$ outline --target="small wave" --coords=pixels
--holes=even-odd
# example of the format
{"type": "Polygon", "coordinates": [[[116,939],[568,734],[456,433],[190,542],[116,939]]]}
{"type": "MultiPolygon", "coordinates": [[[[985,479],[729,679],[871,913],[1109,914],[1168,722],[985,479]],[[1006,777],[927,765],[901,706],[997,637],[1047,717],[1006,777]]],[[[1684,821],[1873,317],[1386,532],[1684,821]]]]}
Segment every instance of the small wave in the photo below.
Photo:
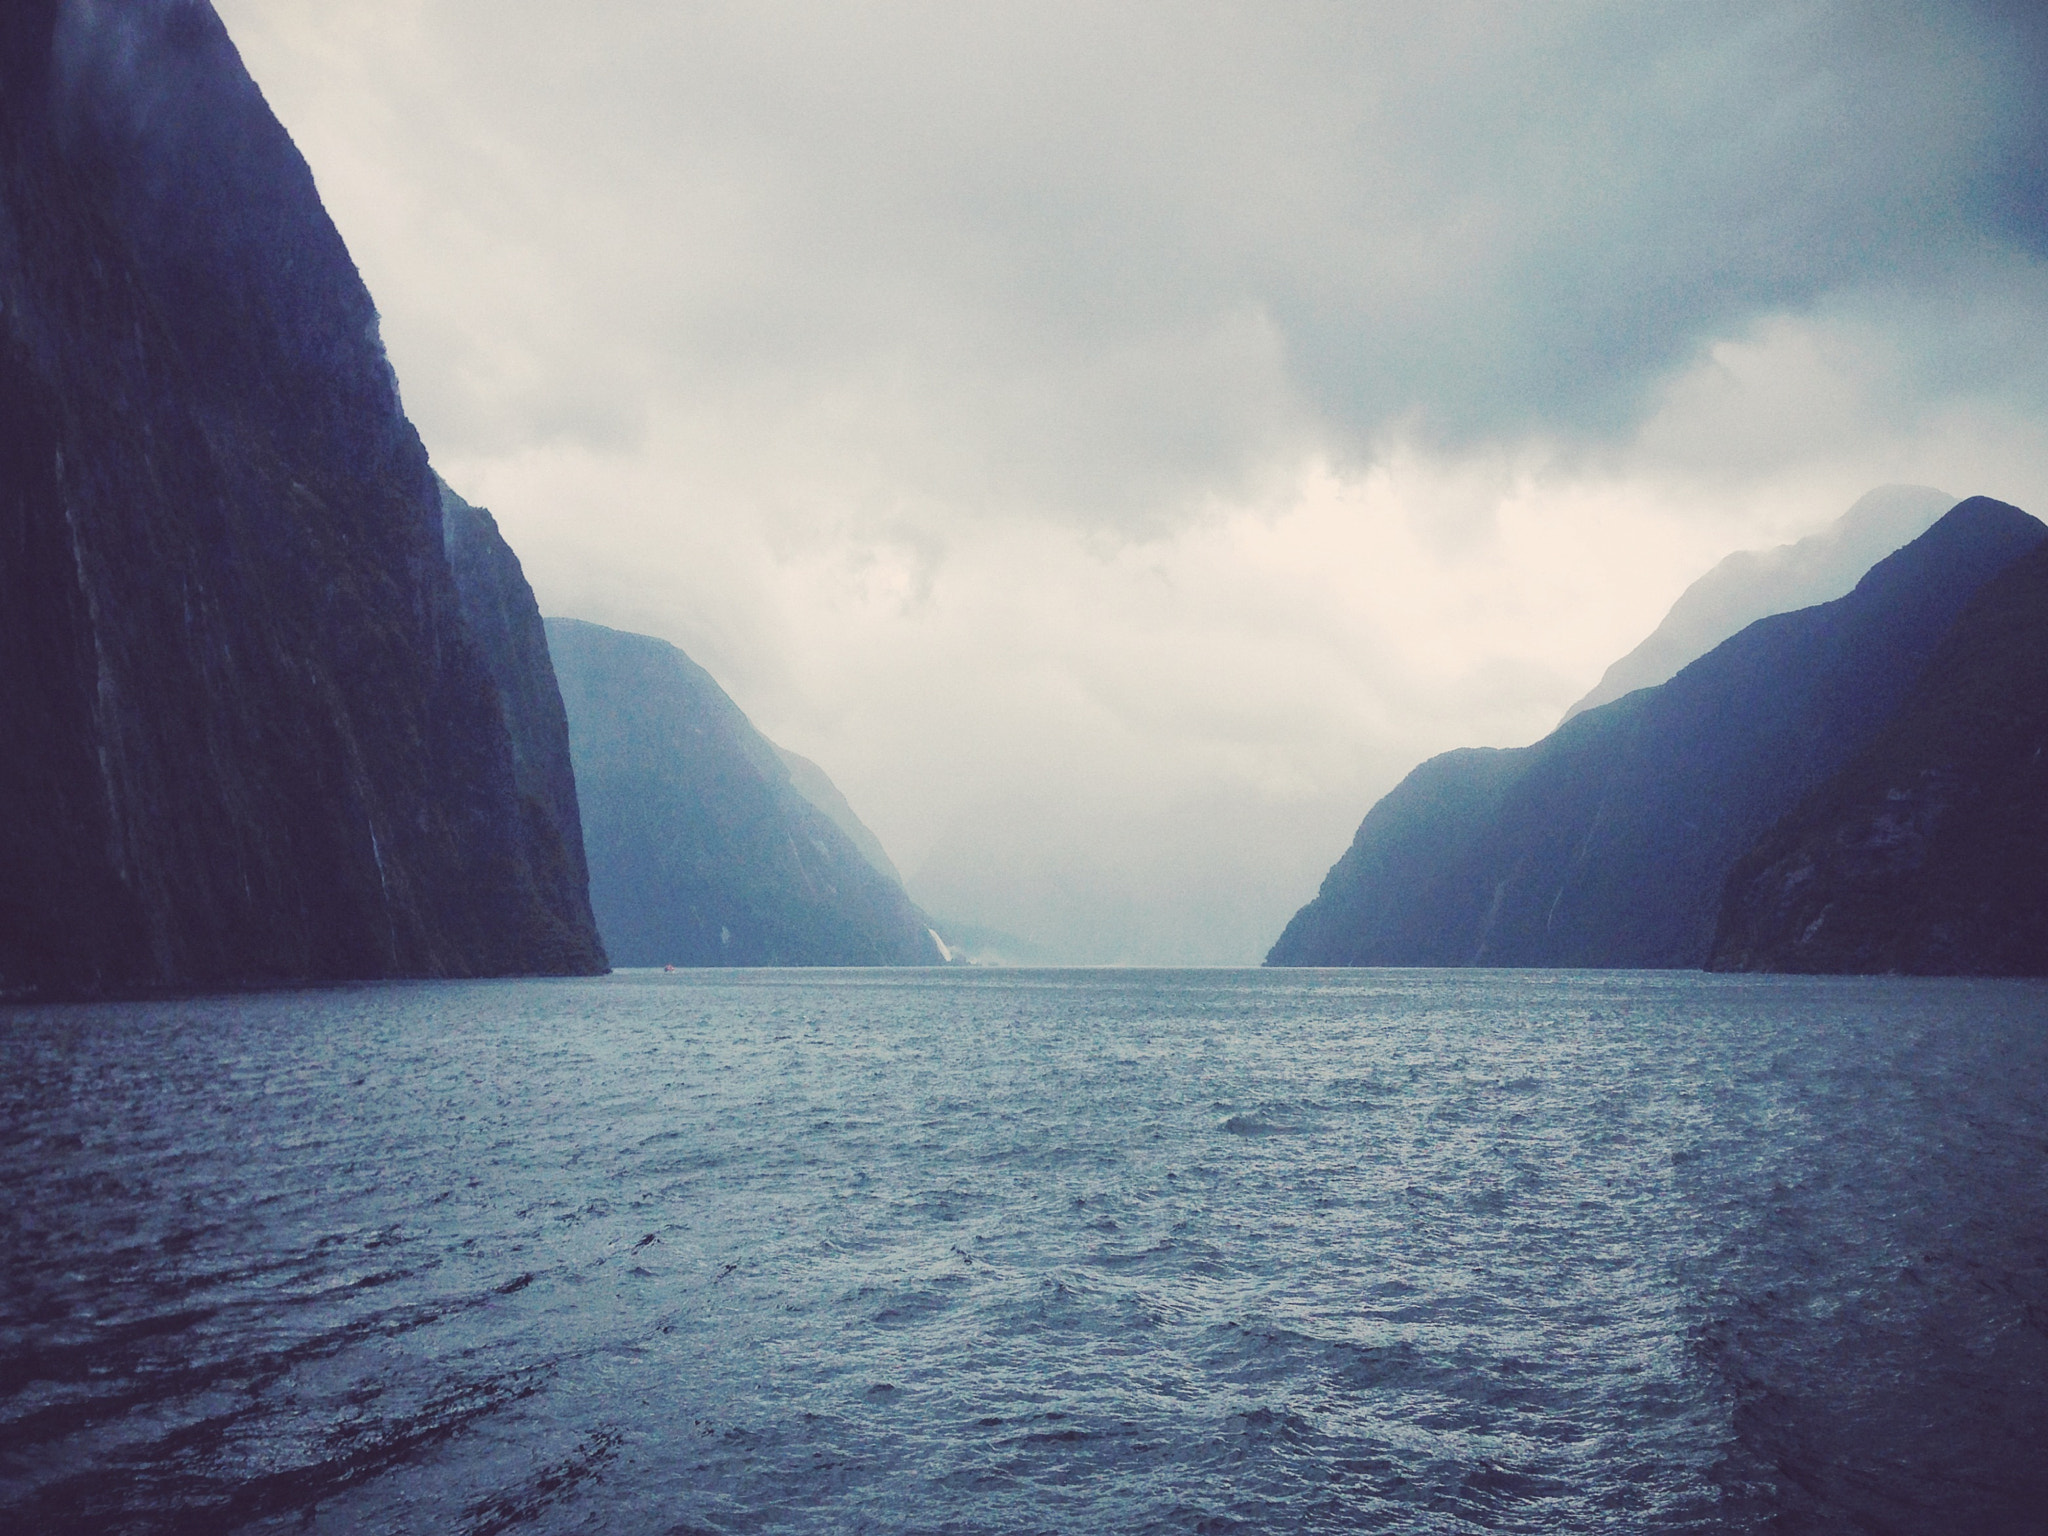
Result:
{"type": "Polygon", "coordinates": [[[1071,1444],[1092,1438],[1089,1432],[1081,1429],[1063,1429],[1057,1430],[1032,1432],[1021,1437],[1021,1443],[1028,1445],[1061,1444],[1071,1444]]]}
{"type": "Polygon", "coordinates": [[[1141,1250],[1124,1252],[1098,1252],[1090,1257],[1089,1261],[1094,1267],[1115,1270],[1139,1266],[1174,1265],[1180,1252],[1179,1246],[1170,1240],[1157,1243],[1141,1250]]]}
{"type": "Polygon", "coordinates": [[[868,1321],[876,1327],[886,1328],[906,1327],[920,1322],[952,1306],[952,1298],[929,1289],[904,1293],[898,1293],[890,1303],[870,1314],[868,1321]]]}
{"type": "Polygon", "coordinates": [[[1304,1127],[1256,1114],[1237,1114],[1229,1117],[1222,1124],[1222,1129],[1231,1134],[1250,1137],[1256,1137],[1301,1134],[1304,1127]]]}

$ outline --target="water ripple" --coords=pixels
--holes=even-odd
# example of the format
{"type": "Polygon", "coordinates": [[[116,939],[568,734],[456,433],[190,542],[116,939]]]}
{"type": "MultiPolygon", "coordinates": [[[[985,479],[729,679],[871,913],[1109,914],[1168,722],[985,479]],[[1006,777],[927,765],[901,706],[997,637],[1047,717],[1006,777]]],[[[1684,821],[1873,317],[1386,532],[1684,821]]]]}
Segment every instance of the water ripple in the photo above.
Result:
{"type": "Polygon", "coordinates": [[[2048,990],[2035,984],[1526,973],[782,973],[401,986],[0,1013],[0,1525],[51,1532],[601,1532],[2032,1531],[2048,1492],[2048,990]]]}

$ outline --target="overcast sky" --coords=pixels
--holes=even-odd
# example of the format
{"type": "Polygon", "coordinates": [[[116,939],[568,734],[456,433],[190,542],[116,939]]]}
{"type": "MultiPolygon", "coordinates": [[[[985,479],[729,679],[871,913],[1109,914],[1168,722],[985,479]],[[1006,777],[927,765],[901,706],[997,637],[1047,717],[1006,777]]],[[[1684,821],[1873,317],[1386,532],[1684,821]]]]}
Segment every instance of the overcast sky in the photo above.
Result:
{"type": "Polygon", "coordinates": [[[249,66],[303,151],[379,305],[408,408],[449,482],[498,514],[547,610],[665,636],[708,667],[769,735],[825,765],[937,915],[1004,926],[1079,958],[1255,962],[1385,788],[1432,751],[1534,740],[1722,553],[1803,535],[1879,483],[1911,480],[2048,510],[2048,247],[2042,31],[2029,6],[1842,4],[1088,4],[443,0],[216,0],[249,66]]]}

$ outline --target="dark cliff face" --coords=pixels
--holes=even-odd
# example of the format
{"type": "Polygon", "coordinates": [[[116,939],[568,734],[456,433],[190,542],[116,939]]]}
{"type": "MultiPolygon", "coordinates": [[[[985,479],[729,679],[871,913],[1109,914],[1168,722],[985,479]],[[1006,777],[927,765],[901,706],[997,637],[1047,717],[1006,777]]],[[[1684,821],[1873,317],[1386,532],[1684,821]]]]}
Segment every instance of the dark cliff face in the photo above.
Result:
{"type": "Polygon", "coordinates": [[[528,830],[528,852],[544,908],[558,926],[548,948],[552,961],[540,968],[576,971],[606,968],[589,902],[587,868],[566,717],[538,605],[518,559],[487,510],[470,505],[437,477],[443,544],[458,593],[465,624],[497,688],[512,751],[514,783],[528,830]]]}
{"type": "Polygon", "coordinates": [[[792,782],[786,764],[709,674],[668,643],[573,620],[548,619],[547,632],[567,712],[590,866],[592,903],[610,956],[620,965],[930,965],[943,959],[924,916],[792,782]]]}
{"type": "Polygon", "coordinates": [[[442,544],[438,493],[380,347],[374,310],[294,148],[263,102],[209,6],[165,0],[63,5],[20,0],[0,20],[0,731],[0,987],[61,992],[598,967],[594,948],[572,958],[558,942],[577,917],[553,908],[520,803],[499,695],[467,631],[442,544]]]}
{"type": "Polygon", "coordinates": [[[1985,585],[1949,633],[1904,705],[1871,745],[1772,829],[1730,872],[1710,969],[1864,973],[2048,975],[2048,548],[2043,546],[1985,585]]]}
{"type": "Polygon", "coordinates": [[[2043,526],[2017,509],[1979,497],[1961,504],[1913,543],[1878,563],[1844,599],[1758,621],[1663,683],[1579,715],[1523,754],[1433,761],[1366,818],[1354,846],[1273,951],[1268,963],[1643,967],[1694,967],[1707,961],[1728,869],[1777,819],[1863,747],[1893,714],[1951,624],[1981,586],[2041,541],[2043,526]]]}

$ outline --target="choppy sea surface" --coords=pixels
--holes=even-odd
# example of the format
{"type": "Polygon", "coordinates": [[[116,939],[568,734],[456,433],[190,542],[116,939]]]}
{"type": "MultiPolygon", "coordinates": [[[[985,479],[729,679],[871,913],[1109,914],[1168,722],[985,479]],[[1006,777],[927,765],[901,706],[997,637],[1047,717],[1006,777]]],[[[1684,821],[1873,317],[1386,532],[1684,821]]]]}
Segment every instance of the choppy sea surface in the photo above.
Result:
{"type": "Polygon", "coordinates": [[[1664,973],[778,971],[372,987],[152,1003],[0,1009],[0,1528],[26,1532],[1699,1532],[1992,1532],[2048,1529],[2048,986],[2012,982],[1743,978],[1664,973]]]}

